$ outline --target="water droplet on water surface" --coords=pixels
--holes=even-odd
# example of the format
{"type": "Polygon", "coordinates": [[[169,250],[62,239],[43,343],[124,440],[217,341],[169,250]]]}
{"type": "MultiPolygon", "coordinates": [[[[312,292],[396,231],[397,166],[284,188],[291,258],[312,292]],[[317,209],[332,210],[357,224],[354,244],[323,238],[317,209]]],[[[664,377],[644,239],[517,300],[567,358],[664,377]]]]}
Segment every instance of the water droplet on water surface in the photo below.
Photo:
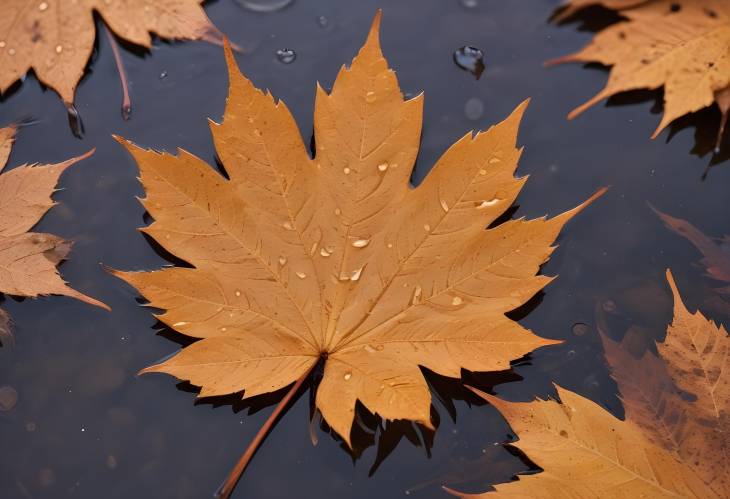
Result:
{"type": "Polygon", "coordinates": [[[469,72],[479,79],[485,68],[483,57],[483,51],[479,48],[468,46],[463,46],[453,52],[453,60],[457,66],[469,72]]]}
{"type": "Polygon", "coordinates": [[[319,27],[323,29],[327,29],[330,25],[330,23],[329,19],[325,16],[322,15],[317,17],[317,23],[319,27]]]}
{"type": "Polygon", "coordinates": [[[281,63],[285,64],[289,64],[295,61],[297,56],[296,52],[293,49],[284,48],[277,50],[276,54],[277,58],[281,63]]]}
{"type": "Polygon", "coordinates": [[[12,410],[16,406],[18,399],[18,395],[17,391],[13,388],[9,386],[0,387],[0,412],[6,412],[12,410]]]}
{"type": "Polygon", "coordinates": [[[464,113],[467,118],[468,119],[473,121],[478,120],[483,116],[484,110],[484,105],[483,101],[478,98],[471,98],[466,101],[464,109],[464,113]]]}
{"type": "Polygon", "coordinates": [[[469,9],[473,9],[478,7],[479,5],[479,0],[460,0],[460,2],[459,2],[464,8],[469,9]]]}
{"type": "Polygon", "coordinates": [[[584,323],[578,322],[573,325],[571,329],[572,333],[577,336],[582,336],[586,334],[589,330],[589,326],[588,325],[584,323]]]}
{"type": "Polygon", "coordinates": [[[246,9],[255,12],[267,13],[281,10],[292,4],[294,0],[234,0],[237,4],[246,9]]]}

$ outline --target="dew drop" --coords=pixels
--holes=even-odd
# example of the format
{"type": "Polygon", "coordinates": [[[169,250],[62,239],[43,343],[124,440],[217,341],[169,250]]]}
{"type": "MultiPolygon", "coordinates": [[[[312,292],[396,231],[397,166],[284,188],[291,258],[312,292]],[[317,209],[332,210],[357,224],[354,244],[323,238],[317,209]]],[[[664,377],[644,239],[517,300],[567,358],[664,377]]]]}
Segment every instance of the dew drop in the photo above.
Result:
{"type": "Polygon", "coordinates": [[[158,77],[161,80],[167,78],[168,74],[169,73],[165,70],[162,70],[158,77]]]}
{"type": "Polygon", "coordinates": [[[62,45],[57,45],[55,48],[56,53],[60,54],[63,50],[63,49],[62,45]]]}
{"type": "Polygon", "coordinates": [[[296,59],[297,55],[295,51],[291,49],[286,48],[280,49],[276,51],[276,56],[279,61],[284,64],[289,64],[293,63],[296,59]]]}
{"type": "Polygon", "coordinates": [[[479,172],[479,174],[483,176],[487,174],[487,170],[485,169],[480,169],[479,172]]]}
{"type": "Polygon", "coordinates": [[[350,372],[348,372],[344,374],[344,380],[346,380],[346,381],[351,379],[352,375],[350,372]]]}
{"type": "Polygon", "coordinates": [[[222,332],[226,332],[227,330],[227,328],[225,327],[221,327],[220,330],[222,332]]]}
{"type": "Polygon", "coordinates": [[[337,216],[341,215],[341,213],[342,213],[340,208],[335,208],[334,210],[334,214],[337,216]]]}
{"type": "Polygon", "coordinates": [[[343,172],[346,176],[347,175],[351,173],[351,169],[349,167],[345,167],[344,169],[343,167],[343,172]]]}
{"type": "Polygon", "coordinates": [[[363,248],[369,244],[370,240],[368,239],[358,239],[352,242],[352,246],[358,248],[363,248]]]}
{"type": "Polygon", "coordinates": [[[7,44],[3,41],[0,41],[0,48],[4,48],[6,45],[7,44]]]}
{"type": "Polygon", "coordinates": [[[323,248],[320,249],[320,255],[323,257],[329,257],[331,254],[331,252],[327,249],[323,247],[323,248]]]}
{"type": "Polygon", "coordinates": [[[387,170],[389,165],[386,161],[378,165],[378,170],[382,172],[386,171],[387,170]]]}
{"type": "Polygon", "coordinates": [[[460,3],[464,8],[469,9],[473,9],[478,7],[479,5],[479,0],[460,0],[460,3]]]}
{"type": "Polygon", "coordinates": [[[16,51],[14,48],[9,48],[8,50],[8,54],[11,56],[15,55],[16,51]]]}
{"type": "Polygon", "coordinates": [[[463,302],[462,298],[455,296],[452,300],[452,305],[457,306],[462,304],[463,302]]]}
{"type": "Polygon", "coordinates": [[[363,268],[358,268],[360,269],[355,270],[351,273],[350,280],[353,281],[358,281],[361,275],[363,268]]]}
{"type": "Polygon", "coordinates": [[[492,157],[489,161],[490,164],[495,164],[500,162],[501,161],[500,159],[496,157],[492,157]]]}
{"type": "Polygon", "coordinates": [[[479,79],[485,68],[483,57],[484,56],[483,52],[479,48],[468,46],[463,46],[453,52],[453,60],[458,67],[470,73],[479,79]]]}
{"type": "Polygon", "coordinates": [[[424,224],[424,226],[423,227],[426,232],[429,232],[431,230],[431,226],[428,224],[424,224]]]}
{"type": "Polygon", "coordinates": [[[388,249],[393,248],[393,244],[392,243],[388,243],[387,246],[388,249]]]}
{"type": "Polygon", "coordinates": [[[373,91],[368,91],[365,98],[366,102],[371,103],[375,102],[377,98],[375,92],[373,91]]]}
{"type": "Polygon", "coordinates": [[[240,297],[241,295],[241,291],[237,290],[235,292],[235,296],[240,297]]]}
{"type": "Polygon", "coordinates": [[[38,7],[39,11],[41,11],[42,12],[47,10],[48,8],[48,3],[46,2],[41,2],[38,7]]]}
{"type": "Polygon", "coordinates": [[[188,324],[188,322],[182,321],[181,321],[173,324],[173,327],[179,327],[184,326],[188,324]]]}
{"type": "Polygon", "coordinates": [[[279,264],[282,266],[286,264],[287,262],[287,258],[283,256],[280,256],[278,260],[279,264]]]}
{"type": "Polygon", "coordinates": [[[442,199],[441,198],[440,202],[442,209],[446,212],[448,212],[449,208],[449,207],[446,201],[442,199]]]}
{"type": "Polygon", "coordinates": [[[297,277],[300,277],[298,278],[303,279],[307,277],[307,274],[303,272],[296,272],[297,277]]]}
{"type": "Polygon", "coordinates": [[[294,230],[293,223],[292,225],[291,221],[288,220],[283,223],[283,227],[287,230],[294,230]]]}

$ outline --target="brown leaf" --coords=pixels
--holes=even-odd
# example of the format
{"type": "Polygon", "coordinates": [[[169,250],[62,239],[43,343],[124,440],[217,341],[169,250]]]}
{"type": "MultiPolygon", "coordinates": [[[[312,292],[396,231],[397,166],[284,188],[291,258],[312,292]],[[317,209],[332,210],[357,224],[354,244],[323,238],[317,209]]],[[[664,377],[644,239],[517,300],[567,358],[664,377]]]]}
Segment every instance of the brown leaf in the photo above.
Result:
{"type": "MultiPolygon", "coordinates": [[[[71,288],[61,279],[56,267],[68,254],[71,243],[51,234],[28,232],[54,204],[51,198],[60,175],[69,167],[92,154],[93,150],[83,155],[57,164],[33,166],[19,166],[0,175],[0,293],[26,297],[54,294],[69,296],[93,305],[108,309],[106,305],[71,288]]],[[[0,330],[9,331],[8,315],[3,312],[0,322],[0,330]]],[[[12,136],[6,129],[0,129],[0,138],[12,136]]]]}
{"type": "MultiPolygon", "coordinates": [[[[730,284],[730,235],[720,239],[709,237],[689,222],[682,219],[673,217],[660,211],[649,204],[650,208],[658,215],[668,228],[686,239],[691,243],[702,253],[703,257],[700,263],[706,270],[708,277],[725,283],[730,284]]],[[[730,296],[730,286],[719,290],[720,293],[730,296]]]]}
{"type": "Polygon", "coordinates": [[[627,334],[620,344],[601,334],[607,359],[620,391],[625,410],[625,421],[620,421],[593,402],[557,386],[561,402],[539,400],[529,403],[510,403],[474,390],[499,409],[520,439],[513,444],[545,471],[532,475],[520,476],[518,481],[494,486],[497,492],[488,492],[482,496],[540,498],[575,497],[616,498],[651,497],[726,498],[730,489],[730,471],[728,456],[730,428],[730,376],[728,372],[730,341],[724,328],[709,321],[699,312],[691,314],[684,306],[671,273],[667,270],[667,279],[674,295],[674,318],[664,342],[657,344],[659,358],[646,350],[639,358],[629,352],[632,339],[627,334]]]}
{"type": "Polygon", "coordinates": [[[329,425],[348,442],[357,400],[385,419],[411,419],[430,427],[430,394],[419,365],[446,376],[460,377],[462,369],[481,371],[508,369],[510,361],[554,340],[539,338],[505,316],[545,286],[551,278],[535,275],[553,250],[552,244],[563,225],[593,199],[553,219],[515,220],[484,230],[511,206],[526,179],[513,177],[521,151],[514,145],[526,101],[505,121],[473,136],[470,132],[447,150],[421,185],[414,189],[408,185],[420,143],[423,96],[404,101],[395,75],[382,55],[378,38],[379,14],[365,44],[349,68],[342,67],[330,95],[318,86],[315,110],[316,158],[310,159],[295,123],[285,104],[258,90],[239,71],[227,46],[230,89],[222,124],[211,123],[217,152],[230,179],[224,178],[203,161],[182,150],[177,156],[144,150],[122,140],[138,164],[147,196],[142,202],[156,222],[143,230],[169,251],[194,267],[118,274],[164,312],[158,319],[185,335],[201,339],[163,363],[144,370],[168,373],[201,387],[201,397],[244,391],[246,398],[290,385],[321,359],[325,359],[324,376],[316,394],[316,404],[329,425]]]}
{"type": "Polygon", "coordinates": [[[664,115],[653,135],[654,138],[670,123],[679,117],[717,103],[722,107],[723,115],[727,113],[726,93],[730,87],[730,59],[726,56],[730,48],[730,4],[725,0],[653,0],[620,12],[628,21],[615,24],[598,33],[588,45],[577,53],[556,59],[551,63],[578,62],[597,62],[611,67],[608,83],[602,91],[567,115],[572,119],[601,100],[621,92],[640,89],[664,89],[664,115]]]}
{"type": "Polygon", "coordinates": [[[14,342],[14,338],[11,329],[11,320],[9,314],[0,308],[0,343],[4,346],[12,346],[14,342]]]}
{"type": "Polygon", "coordinates": [[[93,15],[95,11],[116,35],[131,43],[147,48],[151,47],[151,33],[165,39],[199,39],[220,40],[221,36],[203,11],[200,0],[127,0],[123,1],[91,0],[49,0],[43,1],[7,0],[3,3],[0,19],[0,93],[4,92],[15,82],[32,69],[39,80],[56,90],[67,105],[73,102],[76,88],[91,54],[96,34],[93,15]]]}
{"type": "Polygon", "coordinates": [[[651,442],[633,422],[619,420],[597,404],[575,393],[556,385],[561,402],[540,399],[527,403],[506,402],[496,397],[474,390],[497,408],[504,416],[520,439],[512,444],[524,453],[544,471],[535,474],[518,476],[518,481],[494,485],[496,490],[477,495],[458,495],[466,497],[550,498],[599,498],[603,499],[630,498],[688,498],[707,499],[721,497],[708,488],[692,469],[681,463],[669,452],[651,442]]]}
{"type": "Polygon", "coordinates": [[[16,129],[14,126],[9,126],[4,128],[0,128],[0,171],[1,173],[7,163],[9,157],[13,146],[16,129]]]}
{"type": "Polygon", "coordinates": [[[561,22],[566,20],[578,12],[592,6],[600,5],[608,9],[617,10],[621,10],[633,7],[652,0],[569,0],[560,6],[557,12],[553,15],[552,20],[556,22],[561,22]]]}

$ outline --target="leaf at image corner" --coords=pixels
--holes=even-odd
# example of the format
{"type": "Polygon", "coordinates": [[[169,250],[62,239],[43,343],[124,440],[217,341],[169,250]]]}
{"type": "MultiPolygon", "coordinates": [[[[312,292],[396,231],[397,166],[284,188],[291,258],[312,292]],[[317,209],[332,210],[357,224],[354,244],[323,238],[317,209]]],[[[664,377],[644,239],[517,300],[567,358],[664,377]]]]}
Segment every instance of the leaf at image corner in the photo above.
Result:
{"type": "Polygon", "coordinates": [[[67,105],[73,104],[77,84],[84,74],[84,69],[92,53],[96,32],[93,13],[98,13],[105,24],[119,37],[130,43],[150,49],[152,41],[151,33],[166,39],[208,40],[220,42],[222,37],[207,17],[201,5],[202,0],[132,0],[118,1],[94,0],[33,0],[5,0],[0,7],[0,95],[32,69],[40,81],[57,91],[67,105]]]}
{"type": "Polygon", "coordinates": [[[380,49],[378,14],[366,42],[349,68],[342,67],[330,94],[318,86],[314,119],[316,157],[310,159],[296,124],[284,103],[261,91],[240,73],[229,47],[225,48],[231,85],[222,124],[211,123],[216,149],[230,179],[224,178],[205,162],[183,150],[177,156],[142,149],[119,138],[136,160],[147,196],[141,201],[156,222],[142,231],[192,267],[116,274],[135,287],[156,307],[166,311],[157,318],[182,334],[201,339],[168,360],[143,372],[164,372],[201,387],[200,397],[243,392],[245,398],[281,389],[307,373],[322,358],[325,373],[316,393],[316,404],[329,426],[349,444],[357,401],[386,420],[409,419],[431,428],[431,394],[419,366],[458,379],[462,370],[489,371],[509,369],[510,361],[555,341],[539,337],[505,316],[543,288],[552,278],[537,275],[563,225],[604,191],[579,206],[551,219],[511,220],[485,230],[511,206],[527,179],[514,177],[522,149],[516,146],[518,128],[527,102],[522,103],[508,118],[484,132],[467,134],[446,151],[420,186],[409,186],[421,136],[423,95],[406,101],[380,49]]]}
{"type": "Polygon", "coordinates": [[[730,50],[730,4],[725,0],[650,0],[632,8],[621,8],[620,2],[614,7],[628,20],[612,25],[595,35],[592,41],[579,52],[552,60],[548,64],[572,62],[595,62],[611,67],[607,85],[595,96],[571,112],[567,117],[571,119],[602,100],[621,92],[643,89],[664,89],[664,114],[652,137],[656,137],[664,128],[679,117],[717,104],[722,113],[721,134],[730,108],[730,58],[726,56],[730,50]]]}
{"type": "MultiPolygon", "coordinates": [[[[0,293],[21,297],[36,297],[44,295],[65,295],[108,310],[107,306],[101,302],[77,291],[67,285],[58,273],[56,267],[67,255],[72,244],[52,234],[29,232],[32,228],[55,203],[51,198],[60,176],[67,168],[91,155],[93,150],[83,155],[57,164],[45,165],[23,165],[0,174],[0,293]]],[[[0,132],[0,154],[8,153],[15,131],[10,128],[2,128],[0,132]]],[[[6,313],[2,312],[0,330],[4,329],[9,336],[9,319],[6,313]]]]}
{"type": "Polygon", "coordinates": [[[557,386],[560,402],[539,400],[528,403],[511,403],[474,390],[499,409],[520,439],[513,444],[544,471],[530,475],[519,475],[517,481],[495,485],[495,491],[477,495],[454,494],[464,497],[527,497],[534,498],[585,497],[612,499],[617,497],[688,498],[704,499],[727,498],[730,487],[729,445],[730,419],[730,340],[725,329],[706,319],[700,312],[690,313],[684,305],[671,272],[667,269],[666,276],[674,298],[674,317],[664,341],[657,344],[658,356],[646,350],[639,358],[631,352],[629,337],[618,343],[601,332],[606,358],[618,386],[625,413],[625,421],[621,421],[590,400],[557,386]]]}

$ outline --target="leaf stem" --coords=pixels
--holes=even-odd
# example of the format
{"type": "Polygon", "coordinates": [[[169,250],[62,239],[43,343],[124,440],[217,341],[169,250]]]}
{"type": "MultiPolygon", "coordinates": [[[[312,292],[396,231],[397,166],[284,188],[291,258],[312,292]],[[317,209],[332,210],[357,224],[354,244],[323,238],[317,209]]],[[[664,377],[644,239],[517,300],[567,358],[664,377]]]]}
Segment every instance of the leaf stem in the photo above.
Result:
{"type": "Polygon", "coordinates": [[[295,382],[259,430],[228,476],[213,496],[217,499],[228,499],[245,469],[260,445],[276,421],[279,416],[297,392],[303,383],[317,364],[315,361],[295,382]]]}
{"type": "Polygon", "coordinates": [[[119,75],[123,93],[122,112],[122,116],[125,121],[129,119],[131,114],[131,102],[128,89],[128,83],[126,73],[121,56],[119,46],[110,29],[104,23],[104,27],[112,50],[119,75]]]}

